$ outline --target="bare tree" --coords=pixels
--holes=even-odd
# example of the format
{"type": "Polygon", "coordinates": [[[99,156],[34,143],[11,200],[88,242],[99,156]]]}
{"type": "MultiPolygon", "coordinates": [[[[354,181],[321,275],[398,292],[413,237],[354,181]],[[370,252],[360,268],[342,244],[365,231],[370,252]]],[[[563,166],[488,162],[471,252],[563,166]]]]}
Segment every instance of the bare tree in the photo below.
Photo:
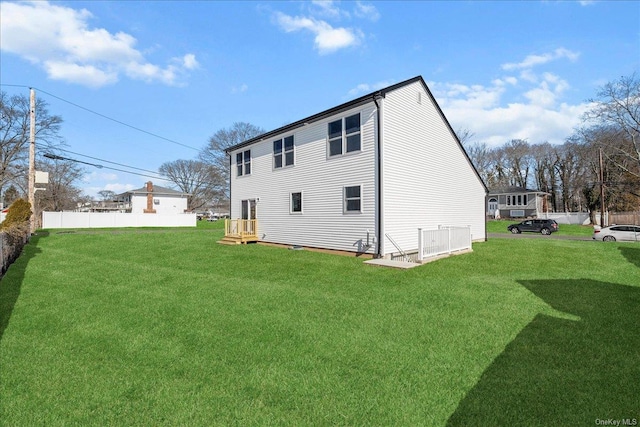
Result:
{"type": "Polygon", "coordinates": [[[458,139],[465,148],[467,148],[467,146],[471,145],[471,139],[476,135],[471,130],[464,128],[459,128],[459,129],[455,131],[456,135],[458,139]]]}
{"type": "MultiPolygon", "coordinates": [[[[12,184],[19,188],[24,186],[22,181],[26,182],[26,177],[28,169],[28,150],[30,130],[30,101],[28,97],[19,95],[9,96],[4,92],[0,92],[0,193],[5,186],[12,184]]],[[[36,142],[39,147],[48,149],[60,143],[61,139],[59,132],[62,121],[61,117],[49,114],[46,101],[38,98],[36,102],[36,142]]]]}
{"type": "Polygon", "coordinates": [[[230,128],[218,130],[214,135],[210,137],[207,144],[200,153],[199,158],[201,161],[214,167],[218,174],[224,180],[225,184],[223,190],[225,195],[228,199],[228,184],[230,175],[229,164],[229,159],[224,150],[232,146],[243,142],[261,134],[265,133],[265,130],[249,123],[243,122],[235,122],[230,128]]]}
{"type": "Polygon", "coordinates": [[[546,192],[550,194],[550,201],[552,210],[556,211],[557,207],[558,181],[555,167],[556,163],[555,148],[547,142],[540,144],[531,145],[531,153],[533,173],[535,182],[535,186],[538,190],[546,192]]]}
{"type": "MultiPolygon", "coordinates": [[[[611,145],[623,158],[631,158],[640,166],[640,76],[634,73],[630,76],[622,77],[601,87],[595,99],[590,99],[594,106],[583,116],[586,122],[595,122],[595,126],[611,129],[616,129],[617,133],[614,138],[620,143],[611,145]]],[[[616,162],[617,166],[632,174],[639,176],[634,170],[630,170],[623,164],[616,162]]]]}
{"type": "Polygon", "coordinates": [[[45,189],[41,191],[36,191],[36,217],[42,211],[58,211],[75,209],[82,195],[82,190],[74,185],[82,178],[84,171],[76,162],[65,160],[56,160],[42,159],[38,161],[38,169],[49,173],[49,181],[46,185],[45,189]]]}
{"type": "Polygon", "coordinates": [[[483,181],[486,185],[490,185],[492,182],[493,164],[491,154],[491,150],[487,147],[486,143],[477,142],[466,146],[465,148],[468,155],[483,181]]]}
{"type": "Polygon", "coordinates": [[[191,195],[188,198],[188,210],[197,210],[213,203],[214,199],[218,199],[224,190],[225,184],[223,179],[220,175],[219,170],[214,166],[198,160],[177,160],[165,163],[160,166],[159,173],[164,176],[177,186],[182,191],[191,195]]]}
{"type": "Polygon", "coordinates": [[[526,140],[515,139],[508,142],[503,148],[505,161],[508,168],[509,180],[511,185],[517,186],[525,188],[527,187],[531,171],[532,161],[530,146],[526,140]]]}
{"type": "Polygon", "coordinates": [[[104,201],[113,201],[116,195],[115,192],[114,192],[110,190],[102,190],[98,192],[98,194],[102,199],[104,201]]]}

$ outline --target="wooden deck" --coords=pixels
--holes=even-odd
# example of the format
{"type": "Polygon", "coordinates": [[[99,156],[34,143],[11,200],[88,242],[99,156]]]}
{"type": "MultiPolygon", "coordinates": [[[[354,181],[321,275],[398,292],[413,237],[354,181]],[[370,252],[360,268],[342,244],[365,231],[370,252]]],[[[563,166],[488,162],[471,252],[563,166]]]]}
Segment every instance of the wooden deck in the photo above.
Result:
{"type": "Polygon", "coordinates": [[[231,245],[251,243],[259,241],[258,234],[258,224],[257,220],[225,219],[225,237],[220,241],[218,243],[231,245]]]}

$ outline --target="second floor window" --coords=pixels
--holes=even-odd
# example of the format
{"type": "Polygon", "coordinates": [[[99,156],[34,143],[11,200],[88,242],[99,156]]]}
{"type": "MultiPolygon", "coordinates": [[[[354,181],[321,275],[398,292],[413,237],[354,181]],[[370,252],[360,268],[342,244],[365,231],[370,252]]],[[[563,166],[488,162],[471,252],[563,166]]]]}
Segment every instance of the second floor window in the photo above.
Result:
{"type": "Polygon", "coordinates": [[[236,154],[237,176],[248,175],[251,173],[251,150],[245,150],[247,151],[240,152],[236,154]]]}
{"type": "Polygon", "coordinates": [[[274,141],[273,144],[274,168],[281,168],[284,166],[290,166],[294,164],[294,139],[293,135],[274,141]]]}
{"type": "Polygon", "coordinates": [[[328,153],[329,157],[341,155],[347,153],[361,150],[361,125],[360,114],[356,114],[328,123],[328,153]]]}

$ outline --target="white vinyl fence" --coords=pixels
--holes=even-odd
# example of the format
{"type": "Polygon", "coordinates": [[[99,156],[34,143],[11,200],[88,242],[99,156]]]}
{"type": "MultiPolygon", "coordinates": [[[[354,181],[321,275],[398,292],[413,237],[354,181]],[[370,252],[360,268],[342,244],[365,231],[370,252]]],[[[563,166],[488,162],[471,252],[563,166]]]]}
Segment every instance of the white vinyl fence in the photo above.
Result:
{"type": "Polygon", "coordinates": [[[471,249],[471,227],[447,227],[441,226],[438,230],[431,229],[431,230],[421,228],[417,229],[419,234],[418,239],[419,246],[418,253],[418,262],[428,258],[463,250],[471,249]]]}
{"type": "Polygon", "coordinates": [[[68,228],[110,228],[133,227],[195,227],[197,222],[196,214],[175,214],[171,215],[149,214],[119,213],[79,212],[43,212],[42,217],[43,223],[41,227],[45,229],[68,228]]]}
{"type": "Polygon", "coordinates": [[[541,219],[550,219],[555,220],[559,224],[569,224],[588,225],[590,221],[589,213],[577,212],[556,212],[552,213],[542,213],[540,216],[541,219]]]}

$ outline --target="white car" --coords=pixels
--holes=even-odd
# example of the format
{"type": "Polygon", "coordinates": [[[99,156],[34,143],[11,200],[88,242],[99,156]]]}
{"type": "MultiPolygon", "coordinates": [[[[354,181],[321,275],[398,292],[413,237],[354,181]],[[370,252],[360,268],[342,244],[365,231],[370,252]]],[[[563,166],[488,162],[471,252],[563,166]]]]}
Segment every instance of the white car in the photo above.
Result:
{"type": "Polygon", "coordinates": [[[614,225],[601,228],[599,226],[595,226],[592,238],[595,240],[608,241],[640,241],[640,226],[632,225],[614,225]]]}

